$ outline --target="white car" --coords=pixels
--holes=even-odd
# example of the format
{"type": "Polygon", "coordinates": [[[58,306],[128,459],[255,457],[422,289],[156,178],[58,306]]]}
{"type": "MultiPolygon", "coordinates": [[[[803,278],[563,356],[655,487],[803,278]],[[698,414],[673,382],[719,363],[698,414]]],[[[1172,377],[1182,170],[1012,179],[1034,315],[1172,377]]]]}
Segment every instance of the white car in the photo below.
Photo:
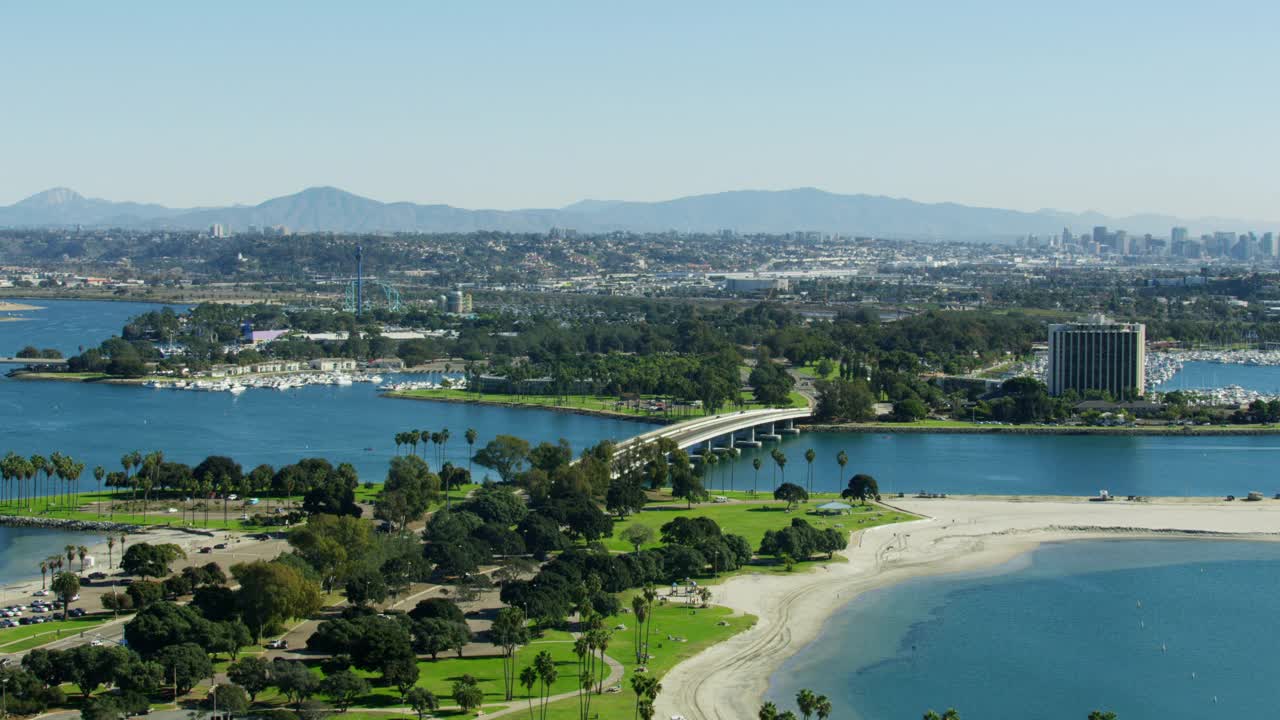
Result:
{"type": "Polygon", "coordinates": [[[32,594],[35,596],[45,596],[49,595],[48,590],[44,589],[39,589],[32,594]]]}

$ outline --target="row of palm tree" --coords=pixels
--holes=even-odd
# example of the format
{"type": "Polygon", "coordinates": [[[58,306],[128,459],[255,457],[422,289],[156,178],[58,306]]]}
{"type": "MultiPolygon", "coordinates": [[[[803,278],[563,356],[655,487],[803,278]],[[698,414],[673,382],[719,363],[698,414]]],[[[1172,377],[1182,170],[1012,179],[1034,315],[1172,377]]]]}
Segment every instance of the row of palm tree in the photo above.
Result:
{"type": "MultiPolygon", "coordinates": [[[[418,444],[423,442],[425,455],[426,443],[431,443],[434,447],[435,468],[443,466],[447,453],[447,447],[451,434],[447,427],[437,432],[425,430],[411,430],[395,433],[394,440],[398,456],[401,446],[408,446],[412,454],[418,456],[418,444]]],[[[478,434],[474,428],[469,428],[464,432],[464,437],[469,447],[468,456],[468,472],[471,468],[471,457],[478,434]]]]}
{"type": "MultiPolygon", "coordinates": [[[[39,566],[42,578],[42,589],[47,589],[46,578],[51,573],[55,575],[63,569],[65,556],[65,567],[69,568],[78,558],[79,564],[78,573],[83,574],[85,567],[85,561],[88,556],[89,550],[85,545],[68,545],[64,547],[63,554],[50,556],[40,561],[39,566]]],[[[108,549],[108,570],[113,568],[113,553],[117,540],[117,535],[109,535],[106,542],[108,549]]],[[[126,540],[126,535],[122,533],[118,536],[120,547],[124,547],[126,540]]]]}
{"type": "MultiPolygon", "coordinates": [[[[825,720],[830,717],[833,709],[830,700],[824,695],[819,695],[808,689],[801,689],[796,696],[796,702],[803,718],[807,720],[815,715],[820,720],[825,720]]],[[[758,720],[795,720],[795,714],[789,710],[780,713],[774,702],[766,702],[761,707],[758,713],[758,720]]]]}
{"type": "Polygon", "coordinates": [[[35,510],[39,498],[43,498],[46,513],[52,508],[54,499],[58,499],[58,504],[70,508],[78,504],[78,481],[85,468],[85,464],[59,452],[53,452],[48,458],[36,453],[28,458],[9,451],[0,461],[0,475],[3,479],[0,489],[0,503],[18,510],[35,510]]]}
{"type": "MultiPolygon", "coordinates": [[[[778,474],[780,471],[785,484],[785,469],[788,457],[777,447],[770,449],[770,455],[774,462],[773,485],[778,487],[778,474]]],[[[815,478],[814,463],[817,457],[816,452],[811,448],[804,453],[804,458],[807,464],[806,490],[812,492],[815,478]]],[[[724,452],[729,469],[729,490],[734,490],[734,462],[741,453],[737,448],[730,448],[724,452]]],[[[704,456],[705,474],[710,477],[720,461],[715,453],[708,453],[704,456]]],[[[836,461],[840,468],[840,475],[837,479],[837,488],[843,481],[844,470],[849,461],[847,453],[843,449],[837,453],[836,461]]],[[[752,485],[752,493],[758,491],[758,474],[764,463],[761,457],[758,455],[752,458],[752,466],[755,473],[752,485]]],[[[724,491],[724,478],[721,476],[721,491],[724,491]]]]}

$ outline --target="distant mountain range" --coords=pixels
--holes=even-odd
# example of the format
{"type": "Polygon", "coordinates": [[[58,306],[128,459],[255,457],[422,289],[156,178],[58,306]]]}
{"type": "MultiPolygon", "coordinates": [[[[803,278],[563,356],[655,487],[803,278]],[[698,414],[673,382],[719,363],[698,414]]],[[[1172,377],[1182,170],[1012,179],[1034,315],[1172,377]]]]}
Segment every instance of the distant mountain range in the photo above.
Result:
{"type": "Polygon", "coordinates": [[[777,191],[742,190],[652,202],[584,200],[560,209],[470,210],[444,205],[424,205],[405,202],[384,203],[330,187],[316,187],[251,206],[177,209],[158,205],[87,198],[65,187],[47,190],[0,210],[0,227],[49,227],[79,225],[95,227],[205,229],[217,223],[237,232],[256,227],[285,226],[294,231],[379,232],[464,232],[482,230],[543,233],[553,227],[590,231],[657,231],[712,232],[724,229],[747,232],[819,231],[878,237],[948,240],[1001,239],[1030,234],[1057,234],[1066,226],[1075,234],[1088,232],[1096,225],[1165,237],[1173,226],[1187,226],[1192,234],[1218,231],[1264,231],[1278,227],[1280,223],[1224,218],[1183,219],[1153,214],[1114,218],[1092,212],[1074,213],[1052,210],[1028,212],[945,203],[925,203],[881,196],[835,194],[812,188],[777,191]]]}

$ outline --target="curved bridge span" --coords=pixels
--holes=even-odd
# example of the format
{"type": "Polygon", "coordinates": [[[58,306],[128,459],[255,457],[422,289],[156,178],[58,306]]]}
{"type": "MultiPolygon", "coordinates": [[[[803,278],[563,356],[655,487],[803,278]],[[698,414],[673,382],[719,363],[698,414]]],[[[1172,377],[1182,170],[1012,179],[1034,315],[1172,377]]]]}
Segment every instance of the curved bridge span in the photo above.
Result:
{"type": "Polygon", "coordinates": [[[697,448],[704,452],[737,447],[758,447],[766,440],[776,440],[785,434],[798,434],[799,430],[794,427],[794,422],[811,416],[812,411],[809,407],[797,408],[749,410],[722,414],[662,427],[622,441],[616,445],[616,450],[621,452],[664,438],[672,440],[682,449],[697,448]]]}

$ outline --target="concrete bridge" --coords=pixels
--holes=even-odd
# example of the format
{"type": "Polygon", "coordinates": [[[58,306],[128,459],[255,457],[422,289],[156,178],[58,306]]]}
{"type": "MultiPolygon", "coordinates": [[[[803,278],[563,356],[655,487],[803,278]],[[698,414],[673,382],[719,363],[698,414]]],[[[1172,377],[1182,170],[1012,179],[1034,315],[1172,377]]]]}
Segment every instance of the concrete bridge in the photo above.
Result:
{"type": "Polygon", "coordinates": [[[812,410],[808,407],[749,410],[725,413],[662,427],[617,443],[616,451],[623,452],[662,438],[672,439],[681,449],[692,449],[695,454],[724,451],[732,447],[760,447],[764,441],[779,440],[782,435],[800,433],[793,423],[811,416],[812,410]]]}

